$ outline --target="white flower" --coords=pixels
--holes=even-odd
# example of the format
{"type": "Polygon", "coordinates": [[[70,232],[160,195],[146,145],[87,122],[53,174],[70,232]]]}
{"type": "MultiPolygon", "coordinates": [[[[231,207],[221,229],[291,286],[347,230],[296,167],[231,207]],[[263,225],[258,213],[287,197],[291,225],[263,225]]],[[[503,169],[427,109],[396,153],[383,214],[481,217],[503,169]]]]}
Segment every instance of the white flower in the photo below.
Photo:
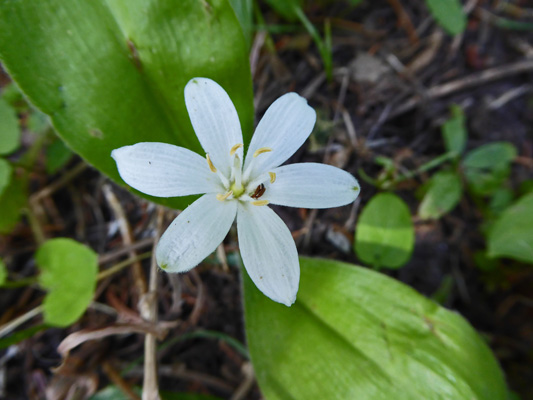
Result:
{"type": "Polygon", "coordinates": [[[341,206],[353,202],[360,190],[357,180],[347,172],[332,166],[314,163],[304,163],[281,166],[308,138],[316,121],[316,113],[307,103],[305,99],[294,93],[289,93],[279,98],[271,105],[258,125],[243,163],[243,139],[237,112],[227,93],[214,81],[204,78],[194,78],[185,87],[185,102],[194,130],[206,154],[205,158],[187,149],[169,144],[148,142],[122,147],[111,152],[121,176],[127,184],[144,193],[160,197],[169,197],[204,194],[177,217],[162,236],[156,251],[157,262],[166,272],[185,272],[196,266],[222,242],[236,217],[241,256],[248,274],[259,289],[273,300],[289,306],[295,301],[300,276],[298,256],[294,241],[288,227],[267,204],[306,208],[325,208],[341,206]]]}

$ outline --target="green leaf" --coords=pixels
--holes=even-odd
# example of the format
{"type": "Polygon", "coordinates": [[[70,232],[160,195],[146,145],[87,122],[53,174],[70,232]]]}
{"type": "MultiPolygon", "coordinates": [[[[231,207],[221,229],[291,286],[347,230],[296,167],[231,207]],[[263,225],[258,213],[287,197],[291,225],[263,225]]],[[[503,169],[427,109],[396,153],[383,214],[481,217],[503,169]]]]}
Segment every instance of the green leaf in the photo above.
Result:
{"type": "Polygon", "coordinates": [[[46,163],[45,161],[46,172],[49,174],[53,174],[66,165],[73,155],[72,151],[67,147],[63,141],[58,138],[47,147],[46,152],[46,163]]]}
{"type": "Polygon", "coordinates": [[[221,398],[209,395],[191,393],[173,392],[165,391],[161,391],[160,396],[161,394],[161,400],[221,400],[221,398]]]}
{"type": "Polygon", "coordinates": [[[467,18],[462,8],[462,4],[460,0],[426,0],[426,3],[433,16],[440,26],[446,30],[451,35],[455,35],[463,32],[466,28],[467,18]]]}
{"type": "Polygon", "coordinates": [[[454,104],[451,108],[452,117],[443,124],[442,129],[442,133],[447,151],[459,155],[464,151],[467,139],[467,132],[465,124],[465,116],[463,110],[458,106],[454,104]]]}
{"type": "Polygon", "coordinates": [[[253,34],[253,0],[228,0],[232,7],[241,26],[246,42],[247,48],[250,48],[253,34]]]}
{"type": "MultiPolygon", "coordinates": [[[[110,153],[118,147],[144,141],[158,141],[186,147],[203,154],[189,119],[184,102],[184,87],[192,77],[208,77],[218,82],[229,94],[237,107],[246,143],[251,136],[253,121],[253,95],[247,48],[241,28],[231,7],[226,0],[184,0],[177,3],[171,0],[70,0],[44,0],[36,2],[2,2],[0,6],[0,56],[8,72],[32,103],[51,118],[55,129],[68,145],[93,165],[118,182],[122,182],[110,153]]],[[[181,209],[191,202],[190,198],[150,198],[157,202],[181,209]]]]}
{"type": "Polygon", "coordinates": [[[513,201],[514,197],[514,193],[511,189],[502,187],[496,190],[493,194],[490,200],[489,207],[492,216],[497,216],[501,214],[513,201]]]}
{"type": "Polygon", "coordinates": [[[83,314],[93,298],[96,285],[98,266],[98,256],[93,250],[71,239],[60,238],[47,241],[39,248],[35,256],[36,262],[41,270],[38,282],[49,292],[44,301],[44,317],[46,324],[63,327],[72,324],[83,314]]]}
{"type": "Polygon", "coordinates": [[[506,400],[506,389],[502,373],[495,359],[482,339],[461,316],[444,308],[425,298],[409,287],[374,271],[335,261],[302,258],[301,263],[301,281],[296,303],[290,308],[272,301],[259,292],[248,277],[244,277],[245,299],[245,315],[247,338],[256,376],[264,397],[269,400],[346,399],[369,400],[400,399],[404,400],[447,399],[506,400]]]}
{"type": "Polygon", "coordinates": [[[420,205],[418,213],[421,219],[438,219],[443,215],[454,209],[460,200],[462,192],[461,179],[456,173],[447,171],[442,171],[435,173],[429,182],[427,190],[420,205]]]}
{"type": "MultiPolygon", "coordinates": [[[[90,400],[130,400],[131,398],[123,392],[116,386],[110,385],[99,391],[95,394],[88,399],[90,400]]],[[[139,395],[141,395],[142,390],[134,386],[133,391],[139,395]]]]}
{"type": "Polygon", "coordinates": [[[489,195],[498,190],[508,177],[510,173],[510,165],[518,153],[515,146],[507,142],[494,142],[478,147],[467,154],[463,162],[463,166],[466,178],[471,189],[475,194],[482,195],[489,195]]]}
{"type": "Polygon", "coordinates": [[[366,263],[376,267],[399,268],[409,260],[414,246],[414,229],[410,212],[406,204],[396,195],[389,193],[382,193],[373,197],[364,208],[358,220],[355,244],[355,250],[359,258],[366,263]]]}
{"type": "Polygon", "coordinates": [[[41,324],[19,331],[15,332],[6,337],[0,338],[0,351],[7,348],[33,336],[37,333],[48,328],[47,324],[41,324]]]}
{"type": "Polygon", "coordinates": [[[27,180],[20,178],[18,179],[11,179],[11,181],[0,197],[0,220],[0,233],[7,233],[11,232],[18,222],[20,218],[22,208],[27,204],[27,180]]]}
{"type": "MultiPolygon", "coordinates": [[[[161,400],[222,400],[218,397],[207,395],[192,393],[171,392],[167,391],[160,391],[161,400]]],[[[97,393],[88,399],[90,400],[130,400],[130,398],[125,394],[116,386],[108,386],[97,393]]],[[[137,394],[141,395],[142,391],[140,388],[134,387],[133,389],[137,394]]]]}
{"type": "Polygon", "coordinates": [[[505,210],[490,230],[488,238],[488,255],[491,257],[507,257],[526,262],[533,263],[533,193],[521,197],[514,205],[505,210]]]}
{"type": "Polygon", "coordinates": [[[11,164],[6,160],[2,158],[0,158],[0,197],[1,197],[4,191],[11,181],[12,178],[12,174],[13,170],[11,164]]]}
{"type": "Polygon", "coordinates": [[[291,22],[295,22],[299,19],[296,10],[301,10],[303,6],[303,0],[266,0],[267,3],[279,14],[285,19],[291,22]]]}
{"type": "Polygon", "coordinates": [[[0,286],[1,286],[6,282],[8,274],[6,265],[5,265],[4,261],[0,258],[0,286]]]}
{"type": "Polygon", "coordinates": [[[16,112],[11,105],[6,102],[3,98],[0,98],[0,155],[10,154],[18,148],[20,143],[20,129],[16,112]]]}

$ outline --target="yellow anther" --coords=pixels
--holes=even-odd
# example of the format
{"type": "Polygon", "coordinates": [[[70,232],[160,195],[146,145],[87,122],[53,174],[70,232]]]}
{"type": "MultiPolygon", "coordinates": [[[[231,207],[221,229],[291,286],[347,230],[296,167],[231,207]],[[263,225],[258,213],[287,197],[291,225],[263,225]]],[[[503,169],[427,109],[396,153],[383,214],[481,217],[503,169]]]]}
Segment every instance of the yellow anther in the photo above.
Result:
{"type": "Polygon", "coordinates": [[[235,153],[239,148],[243,147],[243,144],[237,144],[233,146],[230,150],[230,154],[231,156],[235,154],[235,153]]]}
{"type": "Polygon", "coordinates": [[[215,173],[217,172],[217,170],[213,164],[208,153],[207,155],[206,153],[206,157],[208,165],[211,171],[215,173]]]}
{"type": "Polygon", "coordinates": [[[272,151],[272,149],[267,147],[262,147],[255,151],[253,155],[254,158],[263,153],[270,152],[272,151]]]}
{"type": "Polygon", "coordinates": [[[217,200],[222,201],[226,200],[227,198],[233,194],[233,191],[229,190],[231,191],[229,191],[223,195],[221,194],[217,194],[216,197],[217,200]]]}
{"type": "Polygon", "coordinates": [[[268,172],[270,177],[270,182],[271,184],[275,182],[276,178],[276,174],[273,172],[268,172]]]}
{"type": "Polygon", "coordinates": [[[251,202],[252,205],[257,206],[263,206],[269,204],[269,201],[267,200],[257,200],[259,201],[255,201],[251,202]]]}

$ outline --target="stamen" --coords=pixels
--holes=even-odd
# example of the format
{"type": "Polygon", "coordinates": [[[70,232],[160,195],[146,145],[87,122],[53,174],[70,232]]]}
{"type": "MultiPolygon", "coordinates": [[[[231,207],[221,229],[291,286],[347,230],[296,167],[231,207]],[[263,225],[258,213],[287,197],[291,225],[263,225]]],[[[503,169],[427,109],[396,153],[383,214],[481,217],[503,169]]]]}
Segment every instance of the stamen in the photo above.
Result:
{"type": "Polygon", "coordinates": [[[272,151],[272,149],[267,147],[262,147],[255,151],[253,155],[254,158],[263,153],[270,152],[272,151]]]}
{"type": "Polygon", "coordinates": [[[234,181],[236,187],[241,187],[242,185],[242,174],[240,158],[236,155],[234,159],[234,164],[232,174],[235,180],[234,181]]]}
{"type": "Polygon", "coordinates": [[[270,183],[273,184],[275,182],[276,178],[276,173],[272,172],[268,172],[268,173],[270,177],[270,183]]]}
{"type": "Polygon", "coordinates": [[[269,204],[269,201],[267,200],[257,200],[259,201],[255,201],[251,202],[252,205],[257,206],[263,206],[269,204]]]}
{"type": "Polygon", "coordinates": [[[229,190],[231,191],[229,191],[223,195],[221,194],[217,194],[216,197],[217,200],[222,201],[226,200],[227,198],[233,194],[233,191],[229,190]]]}
{"type": "Polygon", "coordinates": [[[217,170],[213,164],[210,158],[209,154],[206,154],[206,157],[208,165],[211,171],[211,172],[216,173],[217,171],[217,170]]]}
{"type": "Polygon", "coordinates": [[[244,144],[237,144],[233,146],[230,150],[230,155],[233,156],[238,149],[244,146],[242,145],[244,144]]]}

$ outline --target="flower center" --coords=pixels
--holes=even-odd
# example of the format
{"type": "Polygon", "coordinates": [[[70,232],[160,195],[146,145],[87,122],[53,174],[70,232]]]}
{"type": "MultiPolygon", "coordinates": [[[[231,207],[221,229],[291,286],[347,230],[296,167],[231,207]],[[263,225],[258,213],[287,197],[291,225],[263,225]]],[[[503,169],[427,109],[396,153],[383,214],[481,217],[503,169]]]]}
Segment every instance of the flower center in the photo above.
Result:
{"type": "MultiPolygon", "coordinates": [[[[230,150],[230,155],[233,156],[233,164],[231,168],[230,176],[228,177],[221,173],[213,164],[208,154],[206,154],[207,163],[211,171],[217,174],[222,184],[227,192],[217,194],[216,198],[220,201],[236,200],[249,202],[254,205],[260,206],[268,204],[268,200],[262,198],[266,191],[269,185],[274,183],[276,179],[276,174],[272,172],[261,174],[253,180],[249,176],[254,159],[243,177],[242,164],[239,154],[236,154],[237,150],[244,146],[241,144],[236,144],[230,150]]],[[[254,152],[253,157],[255,158],[262,154],[272,151],[272,148],[263,147],[254,152]]]]}

